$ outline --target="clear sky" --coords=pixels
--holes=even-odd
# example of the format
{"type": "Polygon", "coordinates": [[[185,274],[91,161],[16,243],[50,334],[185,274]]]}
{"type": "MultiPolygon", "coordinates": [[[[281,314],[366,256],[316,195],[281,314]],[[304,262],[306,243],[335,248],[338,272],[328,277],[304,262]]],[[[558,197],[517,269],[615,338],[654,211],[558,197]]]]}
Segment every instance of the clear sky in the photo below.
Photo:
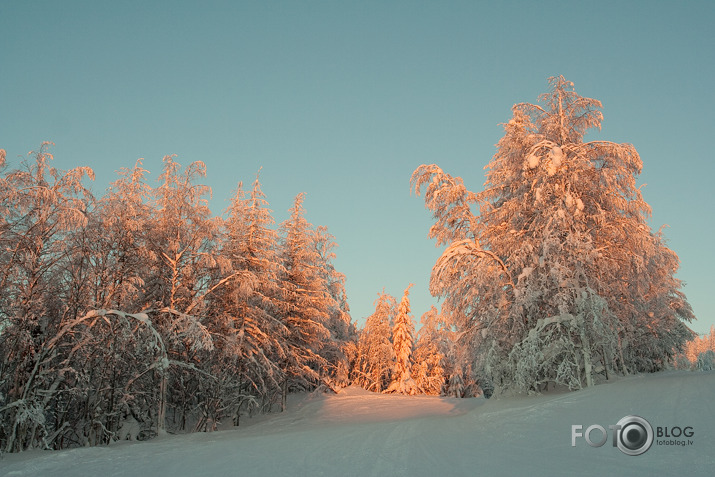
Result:
{"type": "Polygon", "coordinates": [[[141,156],[153,182],[159,176],[162,156],[176,153],[181,164],[204,160],[209,171],[205,183],[213,188],[212,212],[220,216],[239,180],[250,183],[261,166],[261,181],[277,223],[285,219],[295,194],[306,192],[306,218],[315,225],[326,225],[338,243],[336,267],[347,276],[347,293],[354,320],[361,321],[373,311],[373,303],[381,289],[399,298],[411,281],[412,310],[416,320],[435,302],[427,290],[430,270],[441,251],[426,236],[432,220],[421,198],[410,194],[409,177],[421,163],[436,163],[477,192],[484,183],[484,166],[490,161],[514,103],[533,102],[548,89],[547,77],[562,74],[575,84],[577,93],[603,101],[605,121],[598,138],[634,144],[644,161],[644,198],[653,207],[652,227],[667,224],[668,245],[682,258],[679,278],[699,320],[691,327],[702,334],[715,322],[713,238],[715,99],[715,1],[484,2],[480,1],[223,1],[41,1],[0,0],[0,143],[12,165],[43,141],[54,141],[55,166],[65,169],[87,165],[97,172],[93,190],[100,196],[122,167],[131,167],[141,156]]]}

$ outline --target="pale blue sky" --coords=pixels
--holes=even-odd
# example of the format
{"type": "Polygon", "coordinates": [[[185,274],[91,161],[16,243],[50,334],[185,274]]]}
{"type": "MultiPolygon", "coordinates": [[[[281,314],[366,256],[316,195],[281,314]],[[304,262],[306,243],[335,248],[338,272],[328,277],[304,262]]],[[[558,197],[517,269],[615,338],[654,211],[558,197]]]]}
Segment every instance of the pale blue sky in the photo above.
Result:
{"type": "Polygon", "coordinates": [[[208,164],[207,184],[214,189],[213,213],[221,214],[238,181],[251,182],[260,166],[262,184],[277,222],[284,220],[296,194],[306,192],[307,219],[315,225],[327,225],[339,244],[336,267],[347,276],[348,297],[354,320],[370,315],[376,295],[382,288],[399,298],[409,282],[415,320],[435,302],[426,290],[431,268],[440,252],[426,236],[431,220],[422,199],[409,194],[409,177],[420,163],[437,163],[450,174],[462,176],[470,190],[479,190],[484,182],[484,166],[490,161],[514,102],[534,102],[547,88],[547,77],[562,74],[575,83],[577,93],[603,101],[605,120],[600,138],[634,144],[644,161],[644,196],[653,208],[653,228],[667,223],[669,243],[683,261],[678,277],[688,282],[684,289],[699,319],[692,328],[703,333],[714,323],[713,176],[712,140],[715,129],[715,1],[490,2],[422,1],[299,2],[21,1],[0,0],[0,143],[12,164],[43,141],[53,141],[56,167],[92,166],[98,175],[93,189],[100,196],[120,167],[130,167],[142,156],[153,181],[159,174],[163,155],[176,154],[183,165],[199,159],[208,164]]]}

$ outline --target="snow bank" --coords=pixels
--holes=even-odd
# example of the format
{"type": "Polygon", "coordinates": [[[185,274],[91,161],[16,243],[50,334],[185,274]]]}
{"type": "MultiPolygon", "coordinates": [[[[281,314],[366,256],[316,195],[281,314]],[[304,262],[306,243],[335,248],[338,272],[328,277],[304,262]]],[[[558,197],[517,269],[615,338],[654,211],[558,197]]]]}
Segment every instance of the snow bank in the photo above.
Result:
{"type": "Polygon", "coordinates": [[[264,417],[236,430],[159,438],[148,442],[127,442],[101,448],[87,448],[56,452],[35,451],[5,456],[0,462],[0,476],[133,476],[144,475],[182,477],[187,476],[466,476],[524,475],[541,476],[578,475],[711,475],[715,466],[715,413],[712,398],[715,393],[715,372],[673,372],[631,377],[578,392],[530,397],[513,397],[486,401],[480,398],[462,400],[421,396],[378,395],[350,387],[335,395],[310,395],[292,402],[288,412],[264,417]],[[599,424],[605,428],[628,414],[641,415],[655,427],[693,426],[692,446],[654,445],[643,455],[630,457],[609,444],[596,448],[579,439],[575,447],[571,447],[571,426],[599,424]]]}

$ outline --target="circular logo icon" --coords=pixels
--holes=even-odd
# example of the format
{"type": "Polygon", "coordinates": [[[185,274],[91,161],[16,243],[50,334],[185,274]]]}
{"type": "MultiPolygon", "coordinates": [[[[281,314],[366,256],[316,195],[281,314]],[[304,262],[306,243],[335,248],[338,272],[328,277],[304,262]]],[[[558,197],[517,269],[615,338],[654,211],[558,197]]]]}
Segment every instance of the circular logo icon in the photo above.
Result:
{"type": "Polygon", "coordinates": [[[617,447],[624,453],[628,455],[635,456],[645,453],[651,446],[653,442],[653,430],[649,422],[640,416],[624,416],[617,424],[619,427],[617,431],[617,447]]]}

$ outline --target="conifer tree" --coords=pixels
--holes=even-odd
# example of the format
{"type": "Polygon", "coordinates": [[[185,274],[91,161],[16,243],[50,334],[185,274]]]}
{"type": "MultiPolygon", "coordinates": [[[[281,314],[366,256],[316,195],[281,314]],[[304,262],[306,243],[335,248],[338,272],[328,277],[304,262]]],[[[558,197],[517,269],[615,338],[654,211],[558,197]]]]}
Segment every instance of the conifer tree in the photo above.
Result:
{"type": "Polygon", "coordinates": [[[218,352],[212,372],[223,384],[221,391],[222,406],[233,411],[235,423],[245,407],[259,402],[261,407],[271,405],[270,396],[280,389],[282,378],[280,363],[283,358],[282,337],[287,330],[277,317],[281,304],[280,291],[277,284],[281,271],[277,232],[269,227],[274,223],[257,175],[250,193],[245,193],[241,182],[228,210],[229,217],[224,224],[221,255],[226,268],[218,278],[229,278],[225,285],[208,297],[210,313],[210,327],[215,335],[218,352]]]}
{"type": "Polygon", "coordinates": [[[445,335],[449,332],[444,325],[443,321],[436,308],[432,306],[430,310],[423,314],[420,321],[422,325],[418,333],[412,358],[412,376],[417,386],[424,394],[439,395],[443,392],[448,365],[447,356],[450,351],[450,345],[449,338],[445,335]]]}
{"type": "Polygon", "coordinates": [[[284,357],[282,365],[284,376],[282,399],[282,406],[284,410],[288,392],[292,390],[303,390],[312,389],[319,384],[322,373],[328,363],[320,354],[324,343],[329,339],[330,334],[324,325],[327,320],[330,297],[325,281],[321,278],[320,257],[315,246],[310,224],[305,220],[303,207],[304,193],[296,197],[288,219],[280,226],[283,233],[282,264],[284,270],[279,282],[283,299],[280,316],[286,331],[284,338],[284,357]]]}
{"type": "Polygon", "coordinates": [[[359,331],[355,362],[352,368],[352,382],[370,391],[381,393],[391,384],[396,364],[394,348],[392,344],[392,337],[391,324],[394,320],[396,305],[396,299],[383,291],[375,302],[375,312],[367,318],[364,328],[359,331]]]}
{"type": "Polygon", "coordinates": [[[394,392],[402,394],[417,394],[419,390],[411,375],[413,342],[414,340],[414,324],[410,315],[409,290],[414,284],[410,284],[405,290],[401,301],[398,307],[394,322],[392,337],[392,341],[396,359],[395,374],[392,382],[386,392],[394,392]]]}
{"type": "Polygon", "coordinates": [[[328,293],[327,308],[327,318],[324,324],[330,335],[329,339],[323,344],[320,354],[326,361],[327,366],[324,371],[323,381],[330,386],[346,386],[349,382],[349,362],[350,346],[356,339],[356,330],[351,321],[345,288],[345,276],[337,271],[331,261],[337,256],[333,250],[337,247],[333,237],[325,226],[318,226],[313,232],[313,241],[318,257],[318,265],[320,278],[324,283],[328,293]]]}

